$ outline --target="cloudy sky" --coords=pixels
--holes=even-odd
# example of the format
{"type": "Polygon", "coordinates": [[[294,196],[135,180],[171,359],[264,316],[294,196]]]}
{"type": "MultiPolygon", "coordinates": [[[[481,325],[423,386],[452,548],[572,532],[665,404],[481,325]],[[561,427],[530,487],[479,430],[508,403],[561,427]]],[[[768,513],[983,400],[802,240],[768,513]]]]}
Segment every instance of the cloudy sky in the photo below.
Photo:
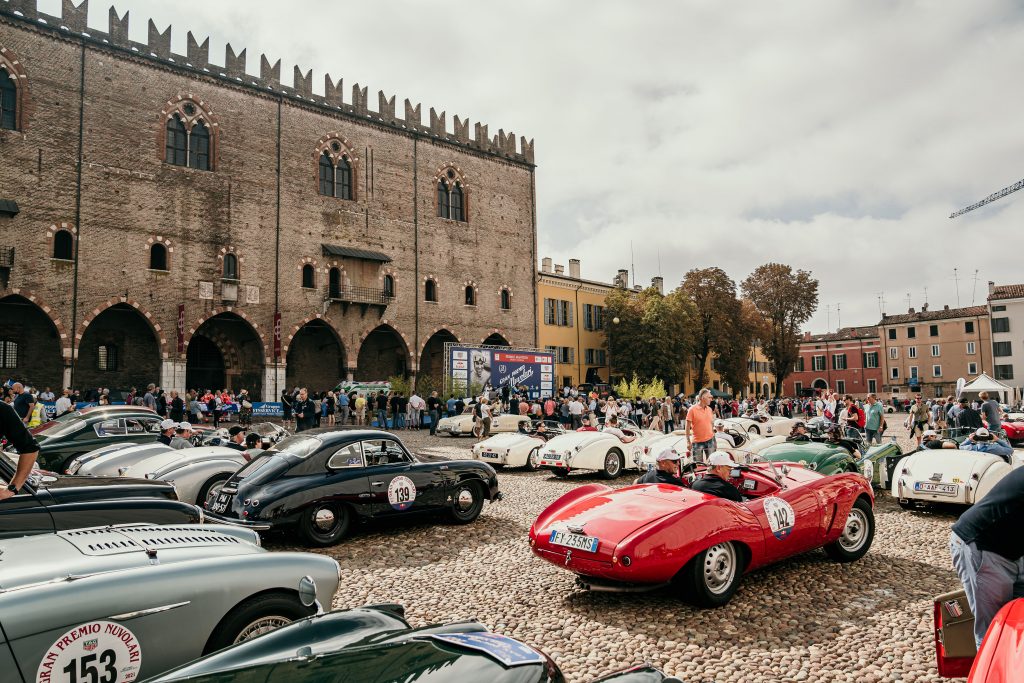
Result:
{"type": "MultiPolygon", "coordinates": [[[[821,281],[820,309],[808,327],[818,332],[842,324],[874,324],[879,317],[881,295],[890,314],[930,301],[932,308],[957,304],[954,268],[959,268],[959,305],[984,302],[987,281],[1022,282],[1024,192],[952,221],[948,214],[1024,177],[1024,141],[1018,76],[1024,51],[1024,13],[1019,2],[987,0],[965,2],[870,0],[840,2],[525,0],[460,4],[405,0],[362,2],[315,0],[117,0],[118,10],[131,10],[133,40],[146,41],[146,19],[152,17],[161,29],[173,23],[172,49],[184,55],[187,30],[211,37],[211,61],[222,63],[224,42],[249,50],[248,70],[259,71],[259,53],[282,59],[282,75],[290,82],[293,63],[314,70],[314,87],[321,92],[324,71],[344,77],[348,100],[353,82],[369,86],[371,104],[378,89],[425,105],[479,121],[537,139],[539,252],[561,263],[580,257],[585,278],[608,280],[619,267],[629,267],[632,241],[637,281],[645,285],[658,273],[673,287],[690,268],[718,265],[739,282],[756,266],[771,259],[812,271],[821,281]]],[[[94,0],[89,24],[105,28],[107,3],[94,0]]],[[[40,0],[40,9],[58,15],[60,0],[40,0]]]]}

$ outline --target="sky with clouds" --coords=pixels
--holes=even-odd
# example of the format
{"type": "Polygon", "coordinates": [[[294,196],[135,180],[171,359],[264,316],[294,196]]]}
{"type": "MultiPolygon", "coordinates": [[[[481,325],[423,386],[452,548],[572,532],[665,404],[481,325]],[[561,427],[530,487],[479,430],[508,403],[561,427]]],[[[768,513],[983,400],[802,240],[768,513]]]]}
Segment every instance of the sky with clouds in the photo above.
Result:
{"type": "MultiPolygon", "coordinates": [[[[211,62],[222,63],[224,42],[248,51],[248,70],[258,72],[260,52],[282,60],[282,79],[290,83],[293,63],[314,71],[314,92],[322,92],[324,71],[344,78],[347,102],[354,82],[369,86],[371,108],[380,89],[415,102],[464,117],[536,139],[539,256],[582,259],[583,277],[608,281],[618,268],[630,267],[630,244],[639,284],[660,273],[670,288],[691,268],[718,265],[739,282],[761,263],[778,260],[813,272],[822,284],[819,310],[807,327],[817,332],[843,325],[875,324],[883,295],[890,314],[929,302],[932,308],[958,304],[953,268],[959,269],[959,305],[984,302],[988,282],[1022,282],[1024,191],[952,221],[948,214],[1024,177],[1024,138],[1017,127],[1024,98],[1015,88],[1024,50],[1024,7],[1009,0],[936,1],[866,0],[841,2],[526,0],[459,4],[406,0],[284,0],[117,0],[118,11],[131,11],[131,37],[144,43],[148,17],[162,29],[173,23],[172,50],[184,55],[187,31],[210,36],[211,62]]],[[[92,0],[89,24],[105,29],[108,3],[92,0]]],[[[40,10],[59,15],[60,0],[39,0],[40,10]]]]}

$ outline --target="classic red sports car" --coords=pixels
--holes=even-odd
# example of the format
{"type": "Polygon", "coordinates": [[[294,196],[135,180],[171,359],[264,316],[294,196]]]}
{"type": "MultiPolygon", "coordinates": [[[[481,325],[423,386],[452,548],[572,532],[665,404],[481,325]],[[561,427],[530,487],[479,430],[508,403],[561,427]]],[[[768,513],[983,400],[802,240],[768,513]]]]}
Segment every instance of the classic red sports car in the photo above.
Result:
{"type": "Polygon", "coordinates": [[[726,604],[735,592],[743,573],[822,546],[835,561],[856,561],[868,551],[874,536],[873,493],[869,482],[856,472],[826,476],[797,465],[767,462],[733,468],[731,482],[744,494],[744,502],[738,503],[679,486],[659,484],[637,485],[615,490],[596,484],[575,488],[547,508],[530,527],[530,543],[535,555],[577,574],[580,585],[593,590],[626,591],[676,586],[686,600],[699,606],[714,607],[726,604]]]}
{"type": "Polygon", "coordinates": [[[1011,444],[1018,444],[1024,440],[1024,422],[1005,422],[1001,424],[1001,426],[1011,444]]]}

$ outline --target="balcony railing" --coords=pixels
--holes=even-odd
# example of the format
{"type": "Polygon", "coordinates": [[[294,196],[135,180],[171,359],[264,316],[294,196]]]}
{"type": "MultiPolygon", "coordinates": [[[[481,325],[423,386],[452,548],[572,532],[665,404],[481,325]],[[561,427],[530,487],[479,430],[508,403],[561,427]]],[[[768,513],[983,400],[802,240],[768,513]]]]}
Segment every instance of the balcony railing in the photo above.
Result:
{"type": "Polygon", "coordinates": [[[332,288],[329,293],[329,300],[346,303],[353,303],[386,306],[393,302],[394,298],[393,294],[383,289],[357,286],[347,286],[339,288],[332,288]]]}

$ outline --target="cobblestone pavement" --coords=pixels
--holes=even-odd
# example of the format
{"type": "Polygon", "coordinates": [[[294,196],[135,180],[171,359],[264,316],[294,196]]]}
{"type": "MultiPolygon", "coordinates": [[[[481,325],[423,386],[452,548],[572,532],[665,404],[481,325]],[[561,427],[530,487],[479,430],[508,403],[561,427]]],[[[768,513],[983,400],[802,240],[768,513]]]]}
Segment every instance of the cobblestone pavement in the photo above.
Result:
{"type": "MultiPolygon", "coordinates": [[[[668,589],[645,594],[591,594],[575,588],[573,575],[533,557],[527,545],[528,527],[545,506],[572,487],[598,479],[578,474],[561,481],[548,473],[498,472],[504,500],[487,506],[478,521],[464,527],[436,521],[366,526],[342,543],[324,551],[340,561],[344,577],[333,607],[344,608],[379,602],[403,603],[413,625],[476,618],[491,628],[542,648],[557,661],[570,681],[582,681],[645,660],[686,681],[937,681],[932,636],[931,597],[959,586],[948,555],[948,536],[955,514],[904,511],[886,494],[880,493],[876,507],[877,531],[871,551],[860,561],[847,565],[834,564],[819,550],[746,576],[730,605],[714,610],[697,610],[679,601],[668,589]]],[[[457,457],[466,455],[473,441],[403,431],[400,435],[413,451],[457,457]]],[[[289,538],[267,539],[272,549],[292,549],[289,538]]],[[[616,484],[627,485],[625,475],[616,484]]]]}

